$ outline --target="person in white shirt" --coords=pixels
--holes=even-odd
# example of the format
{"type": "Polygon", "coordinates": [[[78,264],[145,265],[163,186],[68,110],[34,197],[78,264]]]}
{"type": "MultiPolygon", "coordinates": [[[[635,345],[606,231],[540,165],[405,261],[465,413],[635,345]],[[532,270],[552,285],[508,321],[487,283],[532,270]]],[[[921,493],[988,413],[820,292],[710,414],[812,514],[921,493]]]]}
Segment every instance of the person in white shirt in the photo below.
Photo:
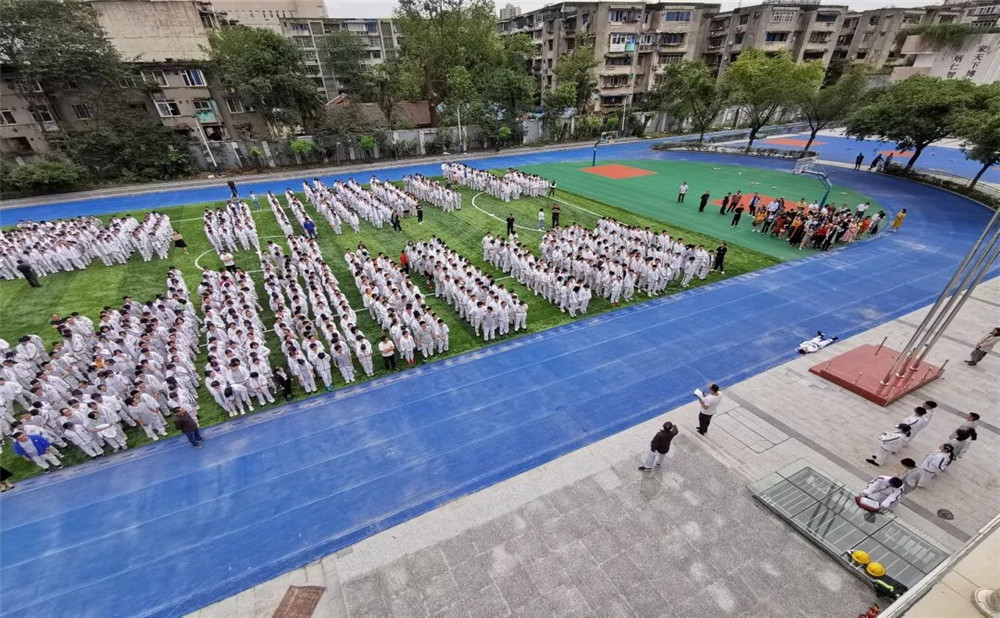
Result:
{"type": "Polygon", "coordinates": [[[897,477],[879,476],[871,480],[858,498],[858,504],[867,510],[880,512],[892,509],[903,496],[903,481],[897,477]]]}
{"type": "Polygon", "coordinates": [[[951,464],[954,459],[952,444],[943,444],[936,450],[925,457],[920,465],[920,478],[916,487],[924,488],[928,480],[933,478],[946,469],[951,464]]]}
{"type": "Polygon", "coordinates": [[[910,437],[911,439],[917,435],[929,422],[932,416],[923,406],[918,406],[914,408],[914,413],[901,422],[910,428],[910,437]]]}
{"type": "Polygon", "coordinates": [[[688,184],[685,182],[681,182],[683,183],[679,186],[678,193],[677,202],[682,204],[685,200],[685,197],[688,191],[688,184]]]}
{"type": "Polygon", "coordinates": [[[700,390],[696,391],[701,409],[699,412],[699,425],[697,429],[699,434],[704,435],[707,433],[712,417],[717,410],[721,397],[720,387],[716,384],[710,384],[708,393],[702,393],[700,390]]]}
{"type": "Polygon", "coordinates": [[[880,435],[879,440],[879,445],[875,452],[870,458],[866,459],[867,462],[877,466],[881,464],[880,460],[884,461],[889,455],[897,453],[900,450],[909,442],[911,434],[909,424],[901,423],[890,431],[880,435]]]}

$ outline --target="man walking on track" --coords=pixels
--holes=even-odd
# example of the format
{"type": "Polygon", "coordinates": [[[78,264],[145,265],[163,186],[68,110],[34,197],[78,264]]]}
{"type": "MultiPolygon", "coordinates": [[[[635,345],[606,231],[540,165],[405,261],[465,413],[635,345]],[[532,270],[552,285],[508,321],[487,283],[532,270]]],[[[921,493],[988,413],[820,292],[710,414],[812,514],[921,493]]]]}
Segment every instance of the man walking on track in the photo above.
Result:
{"type": "Polygon", "coordinates": [[[686,194],[688,191],[688,184],[683,181],[678,190],[678,194],[677,201],[679,203],[683,203],[685,199],[686,194]]]}
{"type": "Polygon", "coordinates": [[[860,168],[864,160],[864,156],[861,152],[856,156],[854,168],[856,170],[860,170],[860,168]]]}

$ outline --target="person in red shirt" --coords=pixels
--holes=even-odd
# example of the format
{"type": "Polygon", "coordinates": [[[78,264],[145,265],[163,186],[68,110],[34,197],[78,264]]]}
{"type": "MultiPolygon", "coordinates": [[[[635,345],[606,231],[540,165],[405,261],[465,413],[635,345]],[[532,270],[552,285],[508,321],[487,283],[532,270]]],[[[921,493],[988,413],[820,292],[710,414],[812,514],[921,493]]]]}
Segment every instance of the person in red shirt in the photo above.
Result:
{"type": "Polygon", "coordinates": [[[401,268],[405,273],[409,274],[409,261],[408,256],[405,250],[403,250],[400,255],[399,259],[401,268]]]}

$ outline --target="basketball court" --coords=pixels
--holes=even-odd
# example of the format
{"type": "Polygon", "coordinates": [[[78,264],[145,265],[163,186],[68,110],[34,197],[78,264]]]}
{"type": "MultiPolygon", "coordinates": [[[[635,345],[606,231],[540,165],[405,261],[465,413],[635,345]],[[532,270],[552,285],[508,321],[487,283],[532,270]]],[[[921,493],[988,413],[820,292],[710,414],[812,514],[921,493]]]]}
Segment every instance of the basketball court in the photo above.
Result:
{"type": "Polygon", "coordinates": [[[632,178],[655,174],[655,172],[621,164],[610,164],[581,168],[580,171],[601,176],[608,179],[617,180],[632,178]]]}

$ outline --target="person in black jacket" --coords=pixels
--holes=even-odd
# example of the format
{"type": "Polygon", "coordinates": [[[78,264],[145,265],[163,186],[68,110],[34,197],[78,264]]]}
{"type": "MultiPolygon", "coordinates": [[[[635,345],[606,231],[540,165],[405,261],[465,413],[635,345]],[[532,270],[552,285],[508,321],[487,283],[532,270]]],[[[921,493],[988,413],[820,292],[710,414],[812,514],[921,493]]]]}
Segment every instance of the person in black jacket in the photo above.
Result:
{"type": "Polygon", "coordinates": [[[173,416],[175,427],[185,435],[194,448],[201,449],[203,440],[199,430],[199,426],[196,420],[189,414],[185,408],[179,407],[173,411],[173,416]]]}
{"type": "Polygon", "coordinates": [[[641,471],[648,471],[652,469],[655,461],[655,467],[660,468],[667,451],[669,452],[671,441],[678,433],[677,427],[669,421],[664,423],[663,427],[653,438],[650,445],[650,452],[646,459],[645,464],[637,469],[641,471]]]}
{"type": "Polygon", "coordinates": [[[283,367],[280,366],[275,369],[273,377],[278,386],[281,390],[286,401],[291,401],[293,394],[293,385],[290,377],[286,373],[283,367]]]}

